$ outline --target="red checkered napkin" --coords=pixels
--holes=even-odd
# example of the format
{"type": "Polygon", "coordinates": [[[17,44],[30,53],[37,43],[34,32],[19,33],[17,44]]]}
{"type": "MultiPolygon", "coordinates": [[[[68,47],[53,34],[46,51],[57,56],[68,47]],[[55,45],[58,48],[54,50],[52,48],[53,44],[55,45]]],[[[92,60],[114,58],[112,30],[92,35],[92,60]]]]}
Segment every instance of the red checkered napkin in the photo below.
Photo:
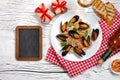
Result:
{"type": "MultiPolygon", "coordinates": [[[[102,55],[106,50],[109,46],[108,45],[108,41],[109,41],[111,37],[114,33],[120,26],[117,25],[120,25],[120,14],[117,10],[116,13],[117,14],[114,20],[113,25],[109,26],[108,26],[104,20],[102,18],[99,22],[99,23],[102,29],[102,39],[103,37],[101,45],[99,49],[95,55],[88,59],[80,62],[75,62],[66,60],[60,56],[56,53],[52,46],[49,48],[47,53],[46,60],[51,62],[61,67],[67,71],[70,76],[71,77],[75,76],[81,73],[94,66],[97,65],[98,61],[102,55]]],[[[120,51],[120,49],[115,51],[114,51],[112,55],[111,56],[115,54],[120,51]]]]}

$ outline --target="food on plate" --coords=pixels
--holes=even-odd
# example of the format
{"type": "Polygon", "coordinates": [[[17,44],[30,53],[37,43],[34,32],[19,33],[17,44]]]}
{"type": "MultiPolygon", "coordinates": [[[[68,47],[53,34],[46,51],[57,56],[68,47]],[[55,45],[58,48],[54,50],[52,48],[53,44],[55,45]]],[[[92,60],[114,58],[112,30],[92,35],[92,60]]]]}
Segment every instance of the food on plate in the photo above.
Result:
{"type": "Polygon", "coordinates": [[[67,41],[66,40],[68,37],[66,35],[62,34],[58,34],[56,37],[63,41],[67,41]]]}
{"type": "Polygon", "coordinates": [[[79,33],[74,30],[71,30],[68,32],[69,36],[70,36],[75,39],[79,39],[80,37],[79,33]]]}
{"type": "Polygon", "coordinates": [[[113,61],[111,65],[111,70],[115,72],[119,72],[120,74],[120,59],[117,59],[113,60],[113,61]]]}
{"type": "Polygon", "coordinates": [[[83,29],[82,30],[90,28],[89,27],[89,25],[88,24],[83,22],[79,22],[79,29],[83,29]]]}
{"type": "Polygon", "coordinates": [[[63,24],[62,25],[62,21],[60,25],[61,27],[61,31],[64,32],[65,32],[65,31],[67,28],[68,22],[66,22],[63,24]]]}
{"type": "Polygon", "coordinates": [[[97,15],[101,18],[106,20],[107,24],[110,25],[112,24],[116,14],[115,12],[115,8],[113,4],[109,2],[105,3],[107,4],[104,3],[100,0],[94,0],[92,4],[93,9],[97,15]]]}
{"type": "Polygon", "coordinates": [[[108,25],[111,25],[112,24],[116,14],[115,12],[115,8],[113,4],[109,2],[106,3],[107,16],[107,20],[106,21],[108,25]]]}
{"type": "Polygon", "coordinates": [[[76,46],[74,48],[74,52],[80,56],[83,57],[81,56],[86,54],[85,53],[80,47],[76,46]]]}
{"type": "Polygon", "coordinates": [[[91,5],[93,1],[94,0],[77,0],[79,5],[81,5],[83,7],[87,7],[91,5]]]}
{"type": "Polygon", "coordinates": [[[96,14],[101,18],[106,20],[107,18],[107,12],[105,4],[100,0],[94,0],[92,4],[92,7],[96,14]]]}
{"type": "Polygon", "coordinates": [[[94,30],[93,28],[91,39],[92,37],[93,42],[94,41],[97,39],[99,32],[99,30],[97,29],[94,30]]]}
{"type": "MultiPolygon", "coordinates": [[[[69,24],[73,24],[74,23],[79,20],[79,16],[77,15],[75,15],[69,22],[69,24]]],[[[72,25],[70,25],[70,26],[71,26],[72,25]]]]}
{"type": "Polygon", "coordinates": [[[67,45],[63,47],[62,50],[62,56],[64,56],[69,52],[72,47],[72,45],[67,45]]]}
{"type": "Polygon", "coordinates": [[[87,23],[82,20],[78,15],[73,16],[70,20],[63,23],[63,25],[61,21],[60,25],[60,29],[61,33],[56,35],[56,36],[60,41],[61,46],[63,46],[62,50],[61,48],[62,56],[66,56],[68,52],[75,53],[80,56],[82,57],[82,56],[86,54],[85,51],[87,49],[91,46],[92,46],[93,40],[94,42],[97,38],[99,34],[99,29],[94,29],[92,30],[91,26],[87,23]]]}
{"type": "MultiPolygon", "coordinates": [[[[82,36],[82,43],[85,47],[89,47],[90,45],[90,40],[88,41],[87,39],[89,38],[85,39],[86,38],[82,36]]],[[[89,36],[88,35],[88,37],[89,37],[89,36]]]]}

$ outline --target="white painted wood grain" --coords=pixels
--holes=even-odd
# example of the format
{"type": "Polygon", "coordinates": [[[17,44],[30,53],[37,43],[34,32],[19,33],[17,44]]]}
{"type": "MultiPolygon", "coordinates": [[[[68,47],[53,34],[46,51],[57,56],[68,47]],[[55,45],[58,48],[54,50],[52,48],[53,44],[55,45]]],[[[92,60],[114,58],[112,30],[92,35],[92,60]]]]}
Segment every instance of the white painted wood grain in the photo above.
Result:
{"type": "MultiPolygon", "coordinates": [[[[69,77],[66,72],[61,68],[57,66],[46,61],[45,58],[47,51],[47,50],[50,46],[50,38],[49,40],[50,30],[53,23],[60,15],[59,15],[52,20],[48,25],[41,24],[39,21],[39,19],[34,12],[34,9],[42,2],[43,2],[48,6],[46,7],[50,7],[51,3],[52,0],[0,0],[0,80],[24,80],[28,79],[29,80],[91,80],[105,80],[109,78],[109,80],[120,80],[120,76],[117,76],[110,73],[108,69],[104,69],[101,71],[97,70],[97,68],[95,67],[76,77],[72,78],[69,77]],[[41,25],[43,29],[43,57],[41,61],[24,62],[18,61],[15,58],[15,27],[19,25],[41,25]]],[[[69,10],[85,10],[90,13],[96,16],[97,20],[99,18],[94,14],[92,9],[90,8],[92,7],[87,8],[83,8],[79,6],[76,2],[78,1],[76,0],[67,0],[68,4],[67,5],[69,10]]],[[[120,0],[110,0],[110,1],[114,3],[116,8],[120,11],[120,0]]],[[[104,0],[105,2],[109,0],[105,0],[104,0]]]]}

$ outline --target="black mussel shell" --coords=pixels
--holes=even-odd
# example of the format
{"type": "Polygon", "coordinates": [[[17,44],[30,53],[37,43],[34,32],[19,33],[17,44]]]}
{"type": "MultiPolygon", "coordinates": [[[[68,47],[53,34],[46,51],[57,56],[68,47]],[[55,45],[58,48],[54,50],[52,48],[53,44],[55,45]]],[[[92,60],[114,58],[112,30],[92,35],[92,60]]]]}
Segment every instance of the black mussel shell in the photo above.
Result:
{"type": "Polygon", "coordinates": [[[74,23],[78,21],[79,20],[79,16],[77,15],[76,15],[68,22],[74,23]]]}
{"type": "Polygon", "coordinates": [[[90,36],[88,34],[87,41],[90,45],[90,36]]]}
{"type": "Polygon", "coordinates": [[[88,24],[83,22],[79,22],[79,29],[80,29],[84,30],[89,28],[89,25],[88,24]]]}
{"type": "Polygon", "coordinates": [[[97,38],[99,34],[99,29],[93,29],[91,39],[92,37],[92,39],[94,42],[97,38]]]}
{"type": "Polygon", "coordinates": [[[76,31],[72,30],[71,29],[68,33],[70,36],[76,39],[79,39],[80,37],[80,36],[76,31]]]}
{"type": "Polygon", "coordinates": [[[86,38],[82,36],[82,43],[85,47],[89,47],[89,43],[88,40],[84,39],[86,38]]]}
{"type": "Polygon", "coordinates": [[[60,25],[61,31],[61,32],[65,32],[67,28],[68,22],[66,22],[63,24],[62,25],[62,21],[60,25]]]}
{"type": "Polygon", "coordinates": [[[80,56],[85,55],[85,53],[82,49],[77,46],[75,46],[73,50],[74,50],[74,52],[78,54],[80,56]]]}
{"type": "Polygon", "coordinates": [[[69,51],[72,47],[73,46],[69,44],[65,46],[62,48],[62,50],[69,51]]]}
{"type": "Polygon", "coordinates": [[[63,47],[62,50],[62,56],[66,56],[66,55],[70,50],[72,47],[72,45],[67,45],[63,47]]]}
{"type": "Polygon", "coordinates": [[[66,35],[62,34],[58,34],[56,37],[61,40],[63,41],[67,41],[66,40],[68,37],[66,35]]]}
{"type": "Polygon", "coordinates": [[[68,52],[67,51],[63,51],[62,54],[63,57],[67,55],[68,52]]]}

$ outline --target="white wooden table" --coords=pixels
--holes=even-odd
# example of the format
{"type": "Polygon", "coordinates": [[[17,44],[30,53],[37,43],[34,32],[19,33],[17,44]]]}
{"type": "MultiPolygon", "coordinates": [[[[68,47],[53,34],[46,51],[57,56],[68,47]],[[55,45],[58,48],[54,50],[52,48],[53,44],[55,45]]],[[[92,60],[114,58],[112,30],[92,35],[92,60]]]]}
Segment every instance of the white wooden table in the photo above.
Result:
{"type": "MultiPolygon", "coordinates": [[[[44,2],[49,8],[52,0],[0,0],[0,80],[41,80],[108,80],[106,79],[113,80],[120,80],[120,76],[115,75],[111,74],[108,68],[104,68],[104,69],[99,71],[96,67],[94,67],[88,70],[84,73],[73,78],[69,78],[66,71],[59,67],[44,60],[47,52],[47,50],[50,46],[50,31],[52,24],[56,19],[59,15],[53,19],[51,23],[48,25],[44,25],[40,23],[34,12],[35,8],[42,2],[44,2]],[[43,57],[41,61],[32,62],[25,62],[17,61],[15,58],[15,27],[19,25],[41,25],[43,29],[43,57]]],[[[82,9],[84,8],[80,8],[77,4],[77,1],[75,0],[67,0],[69,10],[77,10],[82,9]]],[[[120,11],[120,0],[109,0],[114,3],[115,7],[120,11]]],[[[97,19],[99,19],[93,12],[93,11],[90,6],[88,9],[84,9],[88,12],[96,16],[97,19]]],[[[105,1],[107,0],[103,0],[105,1]]]]}

